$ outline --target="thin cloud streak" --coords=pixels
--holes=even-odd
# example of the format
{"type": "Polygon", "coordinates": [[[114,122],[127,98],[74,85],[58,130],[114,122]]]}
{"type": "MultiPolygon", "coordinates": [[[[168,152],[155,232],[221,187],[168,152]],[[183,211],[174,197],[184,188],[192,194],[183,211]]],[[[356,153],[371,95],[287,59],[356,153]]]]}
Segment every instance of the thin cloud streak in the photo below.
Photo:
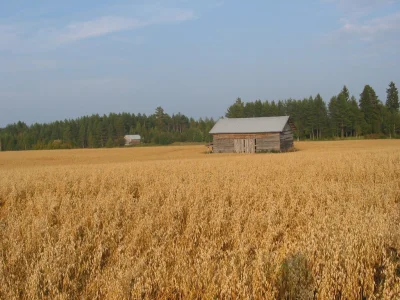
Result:
{"type": "Polygon", "coordinates": [[[52,49],[59,46],[91,38],[99,37],[123,31],[130,31],[149,26],[161,24],[176,23],[193,20],[196,16],[192,10],[187,10],[158,7],[147,13],[148,17],[130,17],[114,15],[103,16],[86,21],[72,22],[66,25],[57,27],[40,24],[35,24],[36,30],[32,30],[32,27],[27,25],[18,23],[12,24],[0,24],[0,51],[6,50],[13,51],[13,53],[26,53],[41,52],[52,49]]]}
{"type": "Polygon", "coordinates": [[[357,15],[361,15],[370,11],[374,9],[374,8],[386,6],[394,4],[398,2],[400,2],[399,0],[322,0],[323,3],[331,3],[337,5],[339,9],[343,10],[344,12],[357,15]]]}
{"type": "Polygon", "coordinates": [[[104,16],[90,21],[80,22],[75,22],[68,25],[64,31],[64,32],[57,34],[57,43],[67,43],[81,40],[94,37],[97,37],[113,33],[123,31],[132,30],[158,24],[188,21],[195,18],[194,12],[190,10],[168,9],[161,9],[157,11],[155,15],[147,19],[130,18],[115,16],[104,16]]]}
{"type": "Polygon", "coordinates": [[[390,14],[386,14],[376,17],[376,12],[383,12],[390,8],[395,8],[394,4],[400,2],[400,0],[321,0],[321,2],[335,4],[342,15],[339,21],[340,27],[336,30],[327,34],[322,41],[328,44],[338,44],[345,45],[351,43],[359,43],[374,46],[380,43],[391,44],[397,41],[397,36],[400,32],[400,11],[393,9],[390,14]],[[375,12],[375,16],[371,13],[375,12]]]}
{"type": "Polygon", "coordinates": [[[382,17],[367,20],[362,22],[358,21],[354,22],[346,22],[342,27],[332,34],[331,33],[330,39],[334,42],[339,41],[350,40],[357,40],[365,42],[373,42],[377,40],[391,40],[395,41],[400,33],[400,12],[399,12],[382,17]]]}

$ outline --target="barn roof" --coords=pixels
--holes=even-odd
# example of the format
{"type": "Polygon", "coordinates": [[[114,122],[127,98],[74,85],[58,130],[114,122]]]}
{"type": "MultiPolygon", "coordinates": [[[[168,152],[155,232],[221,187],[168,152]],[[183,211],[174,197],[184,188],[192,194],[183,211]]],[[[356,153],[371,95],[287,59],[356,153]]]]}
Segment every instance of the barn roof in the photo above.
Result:
{"type": "Polygon", "coordinates": [[[125,135],[125,139],[135,140],[139,140],[141,139],[140,135],[125,135]]]}
{"type": "Polygon", "coordinates": [[[282,132],[286,124],[289,120],[289,116],[281,116],[279,117],[268,117],[246,118],[231,118],[219,119],[210,132],[210,134],[231,133],[250,133],[273,132],[282,132]]]}

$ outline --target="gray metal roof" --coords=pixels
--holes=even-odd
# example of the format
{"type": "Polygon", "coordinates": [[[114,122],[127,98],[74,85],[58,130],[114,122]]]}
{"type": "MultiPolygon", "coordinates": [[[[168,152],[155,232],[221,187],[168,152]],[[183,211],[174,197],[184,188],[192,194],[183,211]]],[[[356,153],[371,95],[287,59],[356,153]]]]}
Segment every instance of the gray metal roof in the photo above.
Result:
{"type": "Polygon", "coordinates": [[[281,132],[284,128],[289,119],[289,116],[282,116],[278,117],[269,117],[247,118],[231,118],[219,119],[210,132],[210,134],[229,133],[250,133],[273,132],[281,132]]]}
{"type": "Polygon", "coordinates": [[[141,138],[141,136],[139,135],[125,135],[125,139],[134,140],[140,140],[141,138]]]}

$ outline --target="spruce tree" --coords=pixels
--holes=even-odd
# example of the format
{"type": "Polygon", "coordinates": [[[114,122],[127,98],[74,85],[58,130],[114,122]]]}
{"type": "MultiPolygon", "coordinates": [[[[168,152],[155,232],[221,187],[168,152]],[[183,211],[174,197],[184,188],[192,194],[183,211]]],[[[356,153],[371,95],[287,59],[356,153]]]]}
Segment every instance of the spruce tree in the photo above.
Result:
{"type": "Polygon", "coordinates": [[[387,95],[386,106],[389,110],[392,114],[393,113],[399,112],[399,99],[398,90],[394,82],[390,82],[389,87],[386,91],[387,91],[387,95]]]}
{"type": "Polygon", "coordinates": [[[349,103],[349,120],[351,131],[351,135],[357,137],[361,134],[362,128],[362,122],[363,116],[358,106],[357,99],[353,96],[352,96],[349,103]]]}
{"type": "Polygon", "coordinates": [[[399,99],[398,90],[394,82],[390,82],[389,87],[386,91],[387,91],[387,95],[386,106],[390,113],[389,117],[388,115],[389,121],[389,129],[390,135],[396,135],[396,123],[400,123],[399,106],[399,99]]]}
{"type": "Polygon", "coordinates": [[[344,138],[345,134],[345,129],[349,122],[349,105],[346,94],[342,93],[340,93],[337,98],[337,103],[336,110],[337,108],[336,115],[337,125],[339,126],[340,130],[341,138],[344,138]]]}
{"type": "Polygon", "coordinates": [[[79,123],[79,134],[78,138],[79,146],[83,148],[87,147],[86,146],[87,141],[86,134],[86,128],[85,124],[84,119],[81,119],[79,123]]]}
{"type": "Polygon", "coordinates": [[[333,137],[337,137],[338,135],[338,129],[340,124],[339,115],[338,104],[338,100],[336,96],[333,96],[330,100],[329,105],[328,103],[329,115],[329,119],[330,123],[331,133],[333,137]]]}
{"type": "Polygon", "coordinates": [[[227,111],[225,115],[228,118],[243,118],[244,116],[244,104],[241,99],[242,98],[238,97],[233,105],[230,106],[227,111]]]}
{"type": "Polygon", "coordinates": [[[317,130],[317,139],[321,139],[324,131],[326,127],[327,119],[327,109],[326,104],[323,100],[319,93],[314,99],[315,118],[317,130]]]}
{"type": "Polygon", "coordinates": [[[363,91],[360,95],[360,102],[359,106],[364,115],[365,120],[368,125],[367,132],[363,132],[368,134],[373,133],[380,133],[380,117],[379,100],[375,92],[371,86],[366,85],[363,91]]]}
{"type": "Polygon", "coordinates": [[[261,117],[263,112],[263,106],[262,101],[258,99],[258,100],[255,101],[254,106],[255,113],[255,117],[261,117]]]}

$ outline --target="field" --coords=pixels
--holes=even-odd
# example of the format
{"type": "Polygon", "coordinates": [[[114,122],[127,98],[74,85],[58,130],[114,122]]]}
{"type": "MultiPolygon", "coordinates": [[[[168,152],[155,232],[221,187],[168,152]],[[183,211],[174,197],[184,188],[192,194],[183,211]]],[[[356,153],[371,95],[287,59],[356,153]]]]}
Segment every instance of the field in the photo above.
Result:
{"type": "Polygon", "coordinates": [[[242,155],[205,154],[205,146],[180,146],[120,149],[0,152],[0,299],[24,298],[29,299],[131,299],[144,298],[219,299],[224,298],[285,299],[400,299],[400,140],[304,142],[294,144],[300,151],[291,153],[242,155]]]}

